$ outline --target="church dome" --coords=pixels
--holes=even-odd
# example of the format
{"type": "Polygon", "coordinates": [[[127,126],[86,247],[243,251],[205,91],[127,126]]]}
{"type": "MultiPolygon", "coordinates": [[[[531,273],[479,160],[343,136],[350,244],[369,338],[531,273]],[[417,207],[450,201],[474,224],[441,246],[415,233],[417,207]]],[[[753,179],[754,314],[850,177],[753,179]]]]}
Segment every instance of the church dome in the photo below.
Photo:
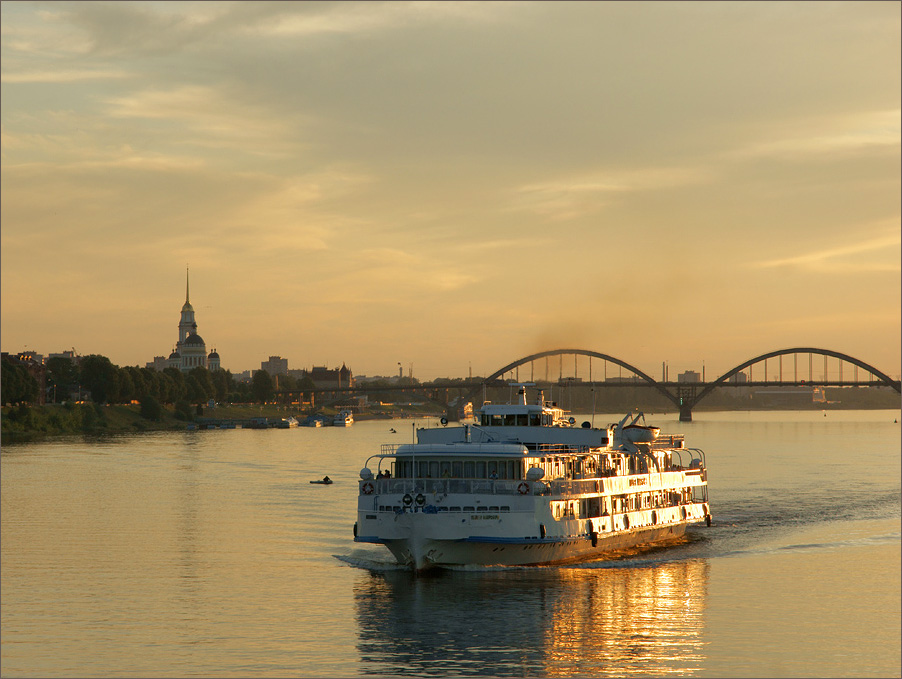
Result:
{"type": "Polygon", "coordinates": [[[209,354],[208,358],[213,359],[218,359],[220,358],[218,353],[214,350],[209,354]]]}
{"type": "Polygon", "coordinates": [[[178,351],[173,351],[169,356],[169,360],[181,358],[180,357],[180,355],[178,351]]]}
{"type": "Polygon", "coordinates": [[[205,345],[204,340],[200,336],[195,333],[190,333],[186,338],[183,344],[186,346],[198,345],[203,346],[205,345]]]}

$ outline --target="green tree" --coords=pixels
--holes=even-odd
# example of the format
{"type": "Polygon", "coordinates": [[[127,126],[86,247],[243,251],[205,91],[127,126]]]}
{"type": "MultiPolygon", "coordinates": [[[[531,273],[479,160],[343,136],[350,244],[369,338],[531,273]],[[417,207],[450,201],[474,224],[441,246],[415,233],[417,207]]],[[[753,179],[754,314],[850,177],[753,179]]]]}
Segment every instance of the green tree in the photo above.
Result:
{"type": "Polygon", "coordinates": [[[184,399],[180,399],[175,404],[175,415],[178,419],[192,421],[194,417],[195,410],[188,401],[184,399]]]}
{"type": "Polygon", "coordinates": [[[165,379],[166,396],[163,399],[161,393],[161,401],[175,404],[179,401],[187,399],[187,388],[184,375],[178,368],[166,367],[162,374],[165,379]]]}
{"type": "Polygon", "coordinates": [[[185,381],[188,391],[187,393],[189,402],[197,404],[206,402],[215,395],[215,390],[210,373],[205,367],[200,366],[192,369],[188,374],[185,381]]]}
{"type": "Polygon", "coordinates": [[[132,385],[132,389],[128,399],[129,400],[135,399],[140,401],[147,393],[146,379],[141,368],[135,367],[126,367],[121,370],[129,375],[132,385]]]}
{"type": "Polygon", "coordinates": [[[264,370],[255,371],[252,381],[252,395],[257,402],[263,403],[272,400],[274,393],[274,387],[272,379],[268,372],[264,370]]]}
{"type": "Polygon", "coordinates": [[[39,389],[39,385],[33,376],[28,372],[27,368],[14,359],[7,359],[2,361],[2,373],[0,373],[0,385],[2,385],[2,402],[7,404],[24,403],[33,403],[37,401],[39,389]]]}
{"type": "Polygon", "coordinates": [[[143,385],[143,392],[140,393],[145,396],[151,396],[160,401],[163,401],[163,394],[161,394],[161,384],[163,380],[162,374],[153,369],[144,367],[140,369],[143,385]]]}
{"type": "Polygon", "coordinates": [[[121,368],[117,371],[119,383],[119,392],[117,401],[121,403],[127,403],[136,398],[136,392],[135,385],[130,372],[128,368],[121,368]]]}
{"type": "Polygon", "coordinates": [[[98,355],[89,355],[81,359],[79,369],[81,386],[91,392],[92,400],[98,403],[113,403],[118,401],[120,388],[119,377],[119,370],[108,358],[98,355]]]}
{"type": "Polygon", "coordinates": [[[70,392],[75,390],[78,384],[78,369],[74,362],[69,357],[54,357],[47,360],[46,365],[46,382],[48,390],[48,400],[55,403],[68,400],[70,392]]]}
{"type": "Polygon", "coordinates": [[[154,397],[147,394],[141,401],[140,412],[141,416],[147,419],[155,421],[159,421],[162,416],[162,407],[158,400],[154,397]]]}
{"type": "Polygon", "coordinates": [[[225,401],[230,400],[230,395],[235,389],[235,382],[230,372],[226,370],[218,370],[210,373],[214,388],[214,396],[217,401],[225,401]]]}

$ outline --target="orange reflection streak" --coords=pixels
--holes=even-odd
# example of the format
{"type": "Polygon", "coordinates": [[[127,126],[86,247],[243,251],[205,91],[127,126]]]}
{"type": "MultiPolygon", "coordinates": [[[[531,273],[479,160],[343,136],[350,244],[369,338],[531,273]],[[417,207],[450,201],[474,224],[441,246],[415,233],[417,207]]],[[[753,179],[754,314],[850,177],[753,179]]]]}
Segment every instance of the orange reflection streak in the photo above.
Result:
{"type": "Polygon", "coordinates": [[[559,598],[546,638],[548,660],[545,669],[546,676],[586,676],[587,670],[594,676],[619,676],[637,673],[690,676],[696,672],[703,659],[702,646],[703,615],[707,586],[707,561],[669,563],[643,568],[565,569],[559,574],[568,587],[578,583],[584,596],[559,598]]]}
{"type": "Polygon", "coordinates": [[[456,571],[418,578],[404,571],[365,575],[355,590],[359,650],[364,674],[404,674],[440,671],[446,674],[569,676],[624,676],[640,674],[693,676],[705,658],[702,637],[709,565],[704,560],[695,560],[634,567],[588,564],[567,568],[508,568],[483,571],[456,571]]]}

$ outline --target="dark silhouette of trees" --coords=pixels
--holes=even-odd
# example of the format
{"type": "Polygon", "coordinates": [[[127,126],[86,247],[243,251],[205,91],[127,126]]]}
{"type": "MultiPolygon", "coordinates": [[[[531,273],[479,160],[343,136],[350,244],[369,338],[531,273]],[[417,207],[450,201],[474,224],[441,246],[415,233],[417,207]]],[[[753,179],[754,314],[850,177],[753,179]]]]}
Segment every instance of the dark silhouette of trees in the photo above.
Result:
{"type": "Polygon", "coordinates": [[[79,369],[71,358],[64,357],[52,357],[46,363],[47,402],[59,403],[69,400],[71,393],[77,390],[79,382],[79,369]]]}
{"type": "Polygon", "coordinates": [[[187,397],[189,402],[197,404],[206,402],[215,396],[215,388],[209,371],[203,367],[195,367],[186,376],[187,397]]]}
{"type": "Polygon", "coordinates": [[[120,369],[113,365],[108,358],[98,355],[90,355],[82,358],[80,362],[80,382],[83,387],[89,390],[93,401],[97,403],[119,403],[120,387],[120,379],[119,375],[120,369]]]}
{"type": "Polygon", "coordinates": [[[33,403],[38,400],[39,388],[37,380],[31,375],[26,367],[19,363],[17,359],[4,359],[2,363],[2,374],[0,374],[0,384],[2,384],[2,400],[4,404],[33,403]]]}
{"type": "Polygon", "coordinates": [[[264,403],[273,399],[275,393],[273,381],[269,373],[264,370],[260,370],[254,373],[252,380],[252,394],[256,402],[264,403]]]}

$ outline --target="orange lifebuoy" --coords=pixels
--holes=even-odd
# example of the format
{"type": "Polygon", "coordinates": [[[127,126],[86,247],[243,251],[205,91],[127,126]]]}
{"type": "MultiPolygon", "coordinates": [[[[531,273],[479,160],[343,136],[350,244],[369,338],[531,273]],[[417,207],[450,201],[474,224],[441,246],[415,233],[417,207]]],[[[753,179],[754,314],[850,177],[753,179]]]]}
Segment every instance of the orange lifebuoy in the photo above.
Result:
{"type": "Polygon", "coordinates": [[[371,482],[367,482],[363,484],[362,488],[362,492],[365,494],[372,494],[374,491],[374,487],[372,483],[371,482]]]}
{"type": "Polygon", "coordinates": [[[527,494],[529,491],[529,485],[525,482],[521,482],[518,486],[518,492],[521,494],[527,494]]]}

